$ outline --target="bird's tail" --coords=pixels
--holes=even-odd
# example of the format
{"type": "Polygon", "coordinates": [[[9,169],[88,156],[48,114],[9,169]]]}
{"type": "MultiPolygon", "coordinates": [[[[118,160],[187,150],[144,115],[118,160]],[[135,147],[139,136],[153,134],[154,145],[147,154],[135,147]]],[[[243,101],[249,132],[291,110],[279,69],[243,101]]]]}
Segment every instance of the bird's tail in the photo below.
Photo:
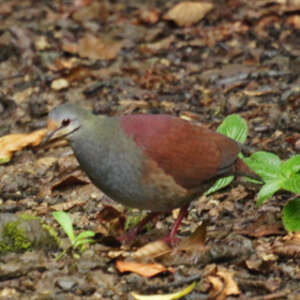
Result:
{"type": "Polygon", "coordinates": [[[237,158],[237,159],[234,166],[234,171],[235,175],[241,176],[245,176],[251,178],[255,180],[262,181],[261,177],[258,175],[253,171],[250,168],[241,158],[237,158]]]}

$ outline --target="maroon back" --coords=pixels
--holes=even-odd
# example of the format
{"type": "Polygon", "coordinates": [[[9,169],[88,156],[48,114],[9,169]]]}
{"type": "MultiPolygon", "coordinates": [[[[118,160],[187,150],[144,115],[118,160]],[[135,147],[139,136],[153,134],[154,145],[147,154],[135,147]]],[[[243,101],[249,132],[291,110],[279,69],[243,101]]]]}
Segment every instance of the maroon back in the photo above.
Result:
{"type": "Polygon", "coordinates": [[[235,161],[240,150],[238,145],[235,141],[204,127],[194,125],[182,119],[165,115],[130,115],[121,117],[121,125],[128,136],[132,137],[135,142],[143,149],[145,155],[155,161],[164,172],[172,176],[176,182],[186,189],[198,188],[201,183],[221,174],[223,170],[232,165],[235,161]]]}

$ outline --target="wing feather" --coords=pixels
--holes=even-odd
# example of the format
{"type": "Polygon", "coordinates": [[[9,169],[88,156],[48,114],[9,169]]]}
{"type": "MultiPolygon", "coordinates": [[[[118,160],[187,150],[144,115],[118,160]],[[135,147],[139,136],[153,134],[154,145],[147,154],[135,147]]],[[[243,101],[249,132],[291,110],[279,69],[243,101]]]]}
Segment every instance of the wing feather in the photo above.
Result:
{"type": "Polygon", "coordinates": [[[182,119],[165,115],[130,115],[121,117],[121,124],[126,134],[132,138],[143,150],[145,155],[155,161],[164,172],[173,177],[178,184],[187,189],[197,188],[201,183],[206,181],[223,173],[231,167],[234,163],[240,150],[238,144],[233,140],[206,128],[192,124],[182,119]]]}

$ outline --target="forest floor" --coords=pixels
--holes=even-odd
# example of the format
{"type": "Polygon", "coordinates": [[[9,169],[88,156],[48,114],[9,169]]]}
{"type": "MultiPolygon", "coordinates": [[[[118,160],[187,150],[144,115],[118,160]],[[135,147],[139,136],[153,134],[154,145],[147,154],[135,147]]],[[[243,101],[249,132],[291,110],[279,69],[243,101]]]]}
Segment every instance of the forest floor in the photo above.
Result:
{"type": "MultiPolygon", "coordinates": [[[[166,113],[207,125],[215,130],[226,116],[235,113],[246,119],[249,129],[246,144],[255,151],[275,152],[283,161],[300,151],[300,2],[296,0],[241,0],[213,1],[208,4],[184,3],[174,11],[177,1],[151,1],[127,0],[101,1],[91,0],[67,1],[1,0],[0,5],[0,136],[15,133],[28,133],[45,127],[48,113],[52,108],[64,102],[78,103],[98,114],[114,115],[134,113],[166,113]]],[[[57,230],[60,239],[67,243],[66,236],[51,214],[54,210],[64,210],[71,216],[77,234],[88,229],[97,233],[97,241],[81,254],[69,251],[58,260],[61,249],[49,249],[41,244],[30,251],[0,255],[0,299],[132,299],[131,292],[151,295],[166,294],[181,290],[195,281],[195,289],[181,299],[300,299],[300,243],[283,229],[281,217],[282,208],[294,195],[287,192],[279,192],[258,208],[255,201],[260,187],[237,179],[228,187],[209,196],[203,196],[191,204],[189,217],[183,222],[179,235],[186,241],[170,249],[154,241],[165,235],[176,217],[176,211],[169,216],[160,218],[129,246],[121,246],[114,238],[115,234],[122,232],[124,223],[134,220],[141,212],[124,208],[106,198],[88,179],[80,169],[68,146],[45,148],[28,148],[17,152],[9,163],[0,166],[0,225],[19,214],[32,214],[57,230]],[[147,268],[161,266],[161,272],[148,278],[135,270],[121,273],[119,265],[133,261],[147,268]],[[148,247],[137,261],[131,256],[144,245],[148,247]]],[[[41,239],[34,226],[31,234],[41,239]]]]}

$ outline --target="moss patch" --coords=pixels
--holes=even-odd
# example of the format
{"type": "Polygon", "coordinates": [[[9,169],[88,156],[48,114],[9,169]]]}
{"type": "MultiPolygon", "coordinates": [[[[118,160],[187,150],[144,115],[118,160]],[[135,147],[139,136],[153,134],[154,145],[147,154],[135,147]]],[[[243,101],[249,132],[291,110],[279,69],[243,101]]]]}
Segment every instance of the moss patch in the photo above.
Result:
{"type": "Polygon", "coordinates": [[[0,223],[0,254],[12,252],[22,252],[30,250],[36,248],[47,250],[53,250],[59,248],[60,241],[55,230],[51,227],[47,225],[42,223],[40,219],[34,216],[28,215],[22,215],[18,216],[11,214],[1,214],[0,219],[2,219],[0,223]]]}

